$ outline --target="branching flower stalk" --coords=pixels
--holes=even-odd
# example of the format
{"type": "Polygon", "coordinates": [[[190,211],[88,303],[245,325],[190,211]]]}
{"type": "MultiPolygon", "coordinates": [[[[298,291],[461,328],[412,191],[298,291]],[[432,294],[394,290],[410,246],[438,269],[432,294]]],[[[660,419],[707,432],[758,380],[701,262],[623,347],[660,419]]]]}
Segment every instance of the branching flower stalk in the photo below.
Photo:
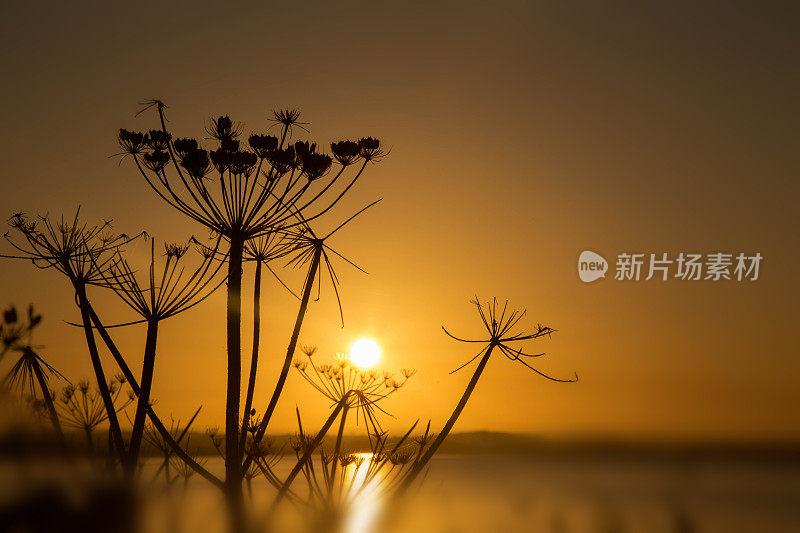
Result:
{"type": "Polygon", "coordinates": [[[342,167],[327,184],[314,193],[312,185],[326,175],[331,167],[332,157],[316,152],[316,145],[302,141],[286,147],[285,141],[293,126],[300,126],[298,111],[288,110],[273,113],[274,122],[282,129],[280,138],[262,134],[251,135],[248,140],[251,150],[243,149],[240,144],[241,127],[226,116],[212,119],[206,132],[219,142],[219,147],[211,152],[201,149],[196,139],[175,139],[167,129],[163,102],[153,99],[145,108],[156,108],[161,128],[146,134],[120,130],[119,141],[125,155],[130,155],[148,184],[166,203],[224,238],[228,243],[227,355],[228,371],[226,398],[226,482],[234,529],[242,529],[242,455],[240,443],[241,343],[241,282],[244,244],[250,239],[273,232],[278,228],[290,229],[302,223],[295,221],[295,214],[316,208],[314,215],[303,214],[306,222],[318,218],[332,208],[355,183],[368,162],[384,155],[377,140],[367,138],[357,143],[349,141],[333,151],[342,167]],[[344,189],[330,203],[322,200],[325,194],[357,158],[363,159],[363,164],[344,189]],[[175,174],[165,171],[171,162],[175,174]]]}
{"type": "Polygon", "coordinates": [[[533,354],[525,353],[522,348],[513,348],[516,344],[550,335],[555,331],[549,327],[538,324],[534,333],[512,332],[514,328],[525,315],[527,311],[508,311],[508,301],[503,305],[502,309],[498,309],[496,298],[484,305],[476,298],[471,303],[476,306],[482,322],[488,334],[488,338],[475,340],[462,339],[451,334],[442,326],[443,332],[458,342],[484,344],[479,352],[468,361],[450,373],[455,373],[468,365],[480,356],[481,358],[460,400],[442,430],[423,454],[415,460],[408,474],[399,486],[396,495],[400,495],[410,487],[432,458],[451,431],[467,403],[493,352],[497,350],[513,361],[517,361],[529,369],[549,380],[560,382],[573,382],[578,380],[577,374],[571,379],[557,379],[542,372],[533,367],[522,358],[542,357],[544,353],[533,354]]]}
{"type": "MultiPolygon", "coordinates": [[[[334,516],[340,516],[354,488],[352,479],[345,479],[346,474],[355,464],[357,472],[366,459],[364,456],[342,453],[342,443],[349,412],[355,411],[356,421],[363,420],[365,431],[369,439],[372,455],[363,481],[370,482],[376,475],[375,469],[381,469],[391,460],[394,464],[407,463],[410,456],[405,457],[397,451],[417,424],[412,427],[389,454],[386,453],[386,434],[382,429],[379,419],[380,414],[389,414],[378,404],[402,388],[415,372],[407,369],[402,370],[402,379],[395,379],[390,373],[358,368],[344,355],[339,355],[333,364],[318,364],[315,357],[316,347],[303,347],[306,359],[294,361],[293,366],[307,382],[335,406],[334,412],[338,417],[338,426],[332,454],[319,447],[321,470],[321,478],[316,473],[314,465],[309,456],[314,452],[336,418],[329,420],[314,440],[309,439],[304,433],[298,417],[300,431],[295,448],[298,461],[292,472],[303,473],[309,486],[309,505],[317,499],[322,505],[324,510],[334,516]]],[[[278,494],[286,491],[294,479],[290,473],[278,494]]],[[[364,487],[354,489],[356,494],[364,487]]]]}
{"type": "Polygon", "coordinates": [[[147,324],[140,389],[132,430],[127,459],[130,466],[135,467],[138,462],[146,415],[146,407],[149,403],[154,372],[159,325],[162,321],[175,316],[199,304],[213,293],[225,280],[217,280],[217,274],[225,262],[214,260],[220,243],[218,238],[214,249],[199,245],[202,260],[190,274],[185,271],[184,258],[191,244],[165,244],[165,260],[161,268],[160,276],[156,276],[155,244],[151,238],[150,260],[148,281],[146,285],[141,284],[121,252],[116,253],[109,266],[102,274],[105,286],[110,288],[147,324]]]}
{"type": "MultiPolygon", "coordinates": [[[[146,405],[147,415],[155,429],[161,437],[170,447],[173,453],[209,482],[220,488],[224,488],[224,483],[200,464],[184,449],[179,444],[155,412],[149,401],[146,405]]],[[[136,397],[141,396],[141,391],[137,381],[112,338],[94,310],[90,308],[92,322],[106,345],[136,397]]]]}
{"type": "Polygon", "coordinates": [[[21,238],[20,243],[15,242],[6,232],[5,238],[21,255],[1,256],[29,260],[35,267],[43,269],[54,268],[69,279],[75,291],[75,298],[81,314],[82,324],[97,383],[108,417],[110,435],[116,455],[126,469],[125,445],[99,354],[91,323],[91,309],[86,290],[88,285],[96,285],[102,281],[103,272],[109,265],[114,254],[123,246],[140,236],[129,237],[124,234],[112,235],[109,221],[93,227],[79,221],[79,208],[70,223],[62,217],[56,224],[46,216],[40,216],[37,221],[31,221],[22,213],[14,214],[9,223],[21,238]]]}
{"type": "Polygon", "coordinates": [[[48,363],[37,353],[32,345],[32,332],[41,321],[41,316],[35,313],[32,306],[28,309],[27,324],[20,321],[16,310],[13,306],[4,311],[0,328],[0,360],[9,350],[21,354],[2,382],[3,386],[15,387],[28,392],[33,401],[37,401],[37,387],[42,397],[42,401],[60,444],[65,447],[65,439],[54,404],[49,383],[49,377],[56,377],[68,381],[64,376],[48,363]]]}
{"type": "MultiPolygon", "coordinates": [[[[244,255],[244,262],[250,261],[255,262],[253,302],[253,332],[252,351],[242,427],[240,437],[240,452],[244,457],[244,450],[251,425],[253,399],[257,374],[261,327],[261,285],[262,267],[266,267],[281,284],[294,295],[270,266],[269,263],[284,256],[291,251],[294,241],[293,236],[279,231],[248,240],[245,244],[244,255]]],[[[245,473],[251,469],[246,467],[242,469],[245,473]]]]}
{"type": "MultiPolygon", "coordinates": [[[[298,212],[294,216],[304,222],[299,231],[290,236],[296,243],[291,252],[294,254],[288,265],[301,266],[310,263],[304,283],[300,305],[288,347],[275,388],[254,437],[254,441],[258,443],[263,438],[283,390],[296,350],[297,344],[312,292],[315,278],[319,278],[318,292],[321,288],[321,271],[320,266],[323,261],[333,286],[340,312],[342,318],[342,308],[338,288],[338,278],[331,261],[330,253],[342,259],[359,270],[365,272],[361,268],[326,244],[329,239],[346,225],[369,208],[377,204],[381,200],[377,200],[361,209],[323,237],[318,237],[298,212]]],[[[249,466],[250,458],[245,458],[244,469],[249,466]]]]}
{"type": "MultiPolygon", "coordinates": [[[[95,388],[91,387],[88,380],[82,380],[76,385],[69,384],[62,389],[57,403],[61,419],[65,425],[83,432],[85,436],[90,454],[95,453],[94,432],[97,427],[109,419],[107,410],[99,387],[95,388]]],[[[127,396],[122,395],[124,385],[126,381],[123,376],[116,376],[105,386],[111,395],[115,414],[126,408],[132,400],[127,396]]]]}
{"type": "Polygon", "coordinates": [[[367,490],[379,495],[392,490],[405,475],[415,451],[418,455],[430,441],[421,439],[417,445],[410,444],[410,436],[419,421],[414,423],[404,435],[390,446],[388,434],[381,430],[377,418],[381,413],[388,414],[376,404],[400,389],[415,372],[407,369],[402,370],[403,380],[394,379],[390,373],[361,369],[353,365],[346,356],[339,356],[333,364],[317,364],[315,358],[316,348],[303,347],[307,359],[295,361],[293,365],[303,378],[325,397],[334,402],[333,411],[318,433],[313,437],[305,433],[298,410],[299,433],[293,444],[297,461],[289,475],[278,487],[278,494],[270,508],[266,519],[271,520],[282,499],[288,500],[314,520],[314,530],[338,531],[346,518],[349,505],[367,490]],[[370,453],[346,453],[343,446],[344,426],[353,417],[346,414],[354,412],[365,421],[364,428],[370,440],[370,453]],[[337,420],[339,428],[335,437],[333,451],[326,451],[321,444],[337,420]],[[293,492],[289,487],[301,473],[308,484],[308,492],[293,492]],[[319,470],[312,458],[319,451],[319,470]]]}

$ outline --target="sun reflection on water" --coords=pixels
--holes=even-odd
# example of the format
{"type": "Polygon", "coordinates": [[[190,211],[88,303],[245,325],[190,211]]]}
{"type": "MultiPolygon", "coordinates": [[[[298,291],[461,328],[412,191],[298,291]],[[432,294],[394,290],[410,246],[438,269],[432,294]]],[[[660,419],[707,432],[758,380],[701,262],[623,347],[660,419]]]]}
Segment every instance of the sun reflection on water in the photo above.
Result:
{"type": "MultiPolygon", "coordinates": [[[[373,530],[381,505],[379,490],[383,473],[379,471],[373,475],[371,468],[373,453],[358,453],[357,457],[364,458],[360,465],[354,463],[347,466],[345,473],[346,478],[350,480],[350,494],[351,498],[344,530],[348,533],[367,533],[373,530]]],[[[372,466],[373,471],[376,466],[372,466]]]]}

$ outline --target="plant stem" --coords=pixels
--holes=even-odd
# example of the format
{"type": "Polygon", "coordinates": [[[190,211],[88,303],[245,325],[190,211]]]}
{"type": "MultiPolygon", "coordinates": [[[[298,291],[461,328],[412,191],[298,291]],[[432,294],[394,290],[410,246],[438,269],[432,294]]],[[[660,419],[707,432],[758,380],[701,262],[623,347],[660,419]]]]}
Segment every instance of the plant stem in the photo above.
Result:
{"type": "Polygon", "coordinates": [[[90,456],[94,456],[95,449],[93,436],[92,431],[89,427],[85,427],[84,430],[87,441],[87,445],[90,456]]]}
{"type": "Polygon", "coordinates": [[[57,436],[62,447],[66,445],[65,438],[55,409],[50,391],[47,386],[47,382],[43,373],[39,365],[32,365],[36,378],[41,389],[47,410],[57,436]]]}
{"type": "Polygon", "coordinates": [[[331,464],[329,480],[329,497],[332,498],[333,494],[333,488],[337,470],[337,465],[338,459],[341,449],[342,438],[349,407],[345,406],[342,411],[338,432],[331,464]]]}
{"type": "Polygon", "coordinates": [[[281,486],[276,496],[271,505],[268,513],[271,514],[275,510],[282,499],[286,494],[295,478],[301,471],[310,458],[315,449],[317,448],[331,426],[348,401],[349,394],[346,394],[337,404],[333,411],[312,442],[306,448],[303,455],[293,468],[281,486]]]}
{"type": "Polygon", "coordinates": [[[233,531],[241,531],[244,526],[244,514],[242,484],[242,465],[239,442],[241,374],[241,294],[243,243],[241,236],[236,235],[231,237],[228,270],[227,320],[227,358],[228,368],[226,402],[226,455],[225,459],[226,475],[226,492],[233,531]]]}
{"type": "Polygon", "coordinates": [[[125,448],[114,405],[103,370],[91,323],[89,305],[84,286],[76,283],[75,287],[82,318],[83,327],[99,390],[104,403],[109,423],[109,432],[118,457],[123,465],[123,469],[127,471],[125,456],[125,448]]]}
{"type": "Polygon", "coordinates": [[[494,344],[489,344],[458,404],[443,428],[423,456],[413,464],[409,472],[398,488],[397,495],[399,495],[406,491],[433,456],[449,434],[467,403],[493,351],[494,344]]]}
{"type": "MultiPolygon", "coordinates": [[[[315,250],[306,280],[300,306],[292,335],[277,383],[254,440],[257,444],[263,437],[282,391],[288,374],[297,344],[300,332],[307,309],[314,281],[320,261],[322,252],[321,244],[315,250]]],[[[249,458],[245,465],[249,467],[249,458]]]]}
{"type": "MultiPolygon", "coordinates": [[[[194,460],[175,440],[148,403],[147,408],[147,414],[156,429],[164,440],[181,459],[203,477],[219,488],[224,488],[223,482],[194,460]]],[[[118,365],[135,395],[139,396],[141,392],[137,381],[126,362],[102,323],[93,308],[89,305],[91,319],[118,365]]]]}
{"type": "Polygon", "coordinates": [[[138,461],[141,443],[143,437],[144,425],[148,406],[150,402],[150,397],[153,377],[156,352],[158,329],[158,320],[154,318],[150,318],[147,323],[146,341],[143,362],[142,374],[140,384],[140,392],[138,395],[138,402],[133,425],[129,447],[128,462],[134,469],[138,461]]]}
{"type": "Polygon", "coordinates": [[[262,266],[262,261],[257,258],[254,280],[253,311],[253,335],[252,352],[248,383],[240,441],[240,454],[244,454],[248,428],[250,419],[250,413],[252,406],[256,378],[260,337],[260,298],[262,266]]]}

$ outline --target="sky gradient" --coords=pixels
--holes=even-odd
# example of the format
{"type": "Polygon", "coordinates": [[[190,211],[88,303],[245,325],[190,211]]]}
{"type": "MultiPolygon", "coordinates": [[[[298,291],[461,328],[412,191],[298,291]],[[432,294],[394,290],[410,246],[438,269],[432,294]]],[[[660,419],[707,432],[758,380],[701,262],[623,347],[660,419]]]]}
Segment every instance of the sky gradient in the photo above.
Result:
{"type": "MultiPolygon", "coordinates": [[[[160,240],[180,240],[205,232],[157,199],[130,163],[117,160],[116,130],[156,127],[151,114],[133,118],[140,100],[157,96],[167,103],[171,128],[181,136],[200,136],[210,115],[228,114],[251,131],[264,131],[272,108],[297,106],[311,125],[311,138],[322,143],[369,135],[379,137],[392,151],[319,228],[332,228],[370,200],[385,199],[337,235],[334,246],[369,272],[367,276],[340,263],[345,324],[341,329],[331,284],[323,284],[321,301],[313,303],[300,342],[319,346],[321,358],[344,350],[358,337],[372,337],[384,348],[383,368],[419,370],[406,389],[387,404],[400,430],[418,418],[442,425],[467,382],[468,370],[447,374],[472,356],[471,348],[446,338],[439,326],[470,338],[482,331],[469,299],[505,298],[558,333],[530,348],[549,352],[539,367],[557,376],[580,375],[576,384],[549,383],[504,357],[492,360],[456,429],[671,439],[800,439],[797,334],[798,188],[798,14],[780,5],[670,3],[662,7],[641,2],[576,3],[566,6],[519,2],[376,6],[371,2],[269,6],[260,2],[223,8],[216,1],[182,5],[4,6],[2,19],[3,183],[0,212],[71,214],[79,204],[88,220],[113,218],[118,231],[146,231],[160,240]],[[580,282],[576,272],[577,256],[588,248],[610,259],[620,252],[760,252],[764,258],[758,282],[580,282]]],[[[154,389],[158,412],[186,418],[202,403],[201,425],[222,425],[225,388],[224,294],[220,292],[202,306],[162,325],[154,389]]],[[[34,303],[46,318],[36,337],[53,364],[72,379],[91,375],[81,331],[62,322],[79,318],[65,279],[22,262],[0,261],[0,305],[34,303]]],[[[256,407],[262,411],[295,319],[296,304],[274,280],[264,278],[264,334],[256,407]]],[[[329,407],[308,385],[291,375],[275,421],[275,431],[292,431],[295,404],[315,420],[329,407]]],[[[117,332],[135,369],[140,366],[144,327],[117,332]]],[[[132,318],[111,294],[95,296],[108,321],[132,318]]],[[[252,270],[245,270],[245,303],[252,292],[252,270]]],[[[142,259],[148,247],[139,244],[131,252],[142,259]]],[[[286,278],[298,288],[301,278],[295,271],[286,278]]]]}

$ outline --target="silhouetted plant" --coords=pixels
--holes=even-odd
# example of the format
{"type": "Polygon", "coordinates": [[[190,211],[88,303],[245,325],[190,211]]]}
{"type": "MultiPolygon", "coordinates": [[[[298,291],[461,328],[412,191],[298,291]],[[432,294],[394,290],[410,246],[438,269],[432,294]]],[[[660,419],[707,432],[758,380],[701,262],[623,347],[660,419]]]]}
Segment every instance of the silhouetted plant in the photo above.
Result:
{"type": "Polygon", "coordinates": [[[385,453],[386,437],[379,420],[381,414],[389,415],[378,403],[400,390],[415,373],[410,370],[403,370],[401,379],[394,379],[390,373],[362,369],[352,364],[347,356],[341,355],[331,364],[318,364],[315,359],[316,347],[302,347],[307,359],[294,361],[293,366],[307,382],[334,405],[334,410],[318,433],[313,437],[304,432],[298,409],[298,422],[299,432],[293,444],[297,462],[286,478],[278,486],[278,493],[270,508],[273,512],[282,499],[286,498],[293,503],[313,507],[316,503],[330,524],[343,515],[351,496],[357,495],[364,487],[354,488],[353,479],[344,480],[345,475],[355,464],[357,472],[365,460],[365,456],[343,452],[342,443],[349,412],[355,411],[356,425],[361,419],[371,447],[371,455],[379,466],[369,467],[365,477],[372,481],[375,476],[374,468],[380,469],[390,460],[399,460],[398,450],[416,425],[406,434],[389,454],[385,453]],[[308,486],[308,497],[305,501],[291,490],[291,485],[299,474],[303,475],[308,486]],[[332,451],[326,450],[321,444],[337,417],[339,422],[332,451]],[[319,472],[315,466],[312,455],[319,452],[319,472]]]}
{"type": "Polygon", "coordinates": [[[115,254],[108,267],[102,273],[104,285],[112,289],[147,325],[142,372],[139,384],[141,389],[132,430],[127,460],[130,465],[137,465],[146,415],[146,407],[149,403],[155,364],[159,323],[197,305],[213,293],[225,280],[214,281],[223,265],[223,261],[215,261],[215,255],[219,247],[219,239],[213,249],[200,245],[201,260],[191,273],[186,273],[184,258],[191,244],[165,244],[164,260],[160,273],[156,276],[155,243],[151,238],[149,274],[146,284],[140,283],[131,267],[120,251],[115,254]]]}
{"type": "Polygon", "coordinates": [[[85,381],[65,387],[54,403],[46,378],[61,375],[39,357],[28,336],[40,318],[30,311],[28,325],[20,324],[13,309],[6,312],[0,333],[4,346],[0,359],[12,348],[21,354],[8,379],[34,393],[36,383],[58,432],[59,423],[83,431],[94,453],[93,431],[108,421],[110,457],[117,459],[128,481],[135,479],[145,441],[161,453],[160,465],[153,479],[169,487],[182,478],[184,487],[196,473],[224,491],[233,530],[245,530],[244,486],[252,502],[254,481],[261,478],[276,490],[269,510],[273,512],[283,501],[322,512],[329,524],[338,524],[351,502],[367,489],[395,498],[403,494],[426,469],[462,413],[492,354],[500,353],[548,379],[561,382],[534,367],[529,361],[544,354],[524,352],[520,344],[553,333],[549,327],[539,326],[530,334],[514,329],[526,313],[497,307],[497,302],[475,303],[486,332],[485,338],[468,341],[444,332],[457,341],[482,345],[478,353],[453,373],[481,358],[461,398],[439,434],[432,432],[430,421],[422,434],[412,437],[419,420],[397,439],[383,429],[384,402],[415,374],[405,369],[397,376],[355,367],[345,355],[330,364],[319,364],[315,348],[303,347],[305,358],[294,357],[315,286],[319,300],[324,277],[331,281],[343,325],[343,312],[335,263],[339,259],[360,270],[354,263],[330,247],[330,238],[376,202],[370,203],[327,233],[315,231],[317,220],[334,208],[361,177],[368,164],[382,160],[388,152],[378,138],[333,141],[327,154],[312,141],[290,141],[297,130],[309,132],[296,109],[273,111],[266,131],[245,136],[244,127],[227,116],[214,117],[205,128],[211,142],[176,137],[167,125],[164,102],[152,99],[140,112],[154,110],[158,127],[147,132],[118,131],[118,142],[124,159],[130,160],[161,200],[210,232],[213,245],[204,245],[193,239],[186,244],[165,244],[163,259],[156,261],[155,244],[151,241],[149,269],[143,276],[128,264],[123,246],[140,236],[113,235],[108,222],[93,226],[75,220],[55,222],[45,216],[33,221],[19,213],[9,220],[15,236],[6,233],[6,239],[18,252],[10,257],[26,259],[41,269],[53,268],[65,275],[72,284],[97,384],[94,388],[85,381]],[[226,281],[226,376],[225,431],[211,430],[207,435],[226,465],[224,481],[211,473],[190,446],[189,430],[200,410],[183,427],[173,419],[168,428],[155,413],[152,396],[160,323],[204,301],[226,281]],[[300,303],[274,388],[263,411],[257,411],[256,386],[261,345],[262,275],[265,267],[300,303]],[[285,477],[275,467],[284,455],[267,433],[293,364],[300,376],[331,403],[327,419],[315,432],[304,428],[297,406],[298,433],[291,443],[293,465],[285,477]],[[242,410],[241,293],[244,265],[254,263],[252,354],[242,410]],[[135,376],[111,334],[112,328],[146,323],[141,376],[135,376]],[[88,297],[87,287],[110,288],[137,316],[122,324],[106,325],[88,297]],[[344,437],[347,424],[360,425],[370,448],[361,454],[345,448],[344,437]],[[123,374],[107,382],[95,337],[99,335],[123,374]],[[280,260],[284,267],[303,269],[303,282],[297,295],[281,278],[275,266],[280,260]],[[135,402],[129,446],[124,442],[117,412],[135,402]],[[189,268],[186,254],[193,245],[201,255],[198,263],[189,268]],[[306,480],[307,493],[292,486],[299,476],[306,480]]]}
{"type": "MultiPolygon", "coordinates": [[[[295,242],[288,254],[290,259],[287,265],[298,267],[308,265],[308,269],[303,286],[299,309],[278,379],[265,412],[254,435],[256,444],[263,438],[283,390],[293,360],[299,337],[312,292],[315,278],[320,280],[317,284],[319,292],[321,284],[321,266],[323,262],[330,278],[340,311],[340,317],[343,321],[341,302],[338,289],[338,278],[331,262],[330,253],[342,259],[362,272],[363,270],[329,246],[327,240],[362,213],[379,202],[379,200],[369,204],[351,216],[323,237],[317,236],[309,224],[303,219],[301,214],[295,212],[295,217],[303,222],[299,229],[285,235],[295,242]]],[[[250,458],[245,458],[244,469],[249,466],[250,458]]]]}
{"type": "Polygon", "coordinates": [[[249,151],[240,140],[243,128],[226,116],[213,118],[205,131],[219,144],[215,150],[205,150],[196,139],[176,139],[168,129],[163,101],[152,100],[143,109],[156,109],[161,128],[144,134],[120,130],[119,143],[124,155],[130,156],[147,183],[170,206],[219,235],[229,243],[228,261],[227,346],[228,380],[226,406],[226,484],[236,528],[242,528],[241,483],[243,472],[240,424],[241,362],[241,286],[244,245],[250,239],[306,224],[328,212],[355,183],[369,162],[378,160],[383,154],[378,141],[369,137],[359,144],[363,163],[342,191],[327,201],[326,194],[354,161],[347,160],[325,185],[315,186],[330,172],[333,158],[318,151],[315,143],[299,142],[288,146],[285,141],[295,126],[305,129],[298,110],[284,110],[273,113],[273,120],[280,130],[280,139],[264,134],[253,134],[248,139],[249,151]],[[173,172],[166,172],[170,162],[173,172]]]}
{"type": "MultiPolygon", "coordinates": [[[[99,387],[92,387],[88,380],[80,380],[77,385],[68,384],[61,390],[58,400],[59,413],[64,425],[82,431],[85,435],[90,453],[95,453],[94,432],[100,425],[109,420],[109,416],[102,393],[99,387]]],[[[126,380],[123,376],[116,376],[107,383],[105,389],[109,392],[115,414],[126,408],[133,400],[132,396],[123,395],[123,386],[126,380]]]]}
{"type": "MultiPolygon", "coordinates": [[[[243,455],[248,432],[251,428],[251,414],[257,374],[261,327],[261,286],[262,268],[265,267],[290,293],[294,294],[284,283],[271,267],[269,263],[283,257],[292,251],[294,244],[294,234],[278,231],[250,239],[245,244],[243,262],[255,262],[253,300],[253,332],[252,351],[242,426],[240,437],[240,446],[243,455]]],[[[246,472],[252,470],[246,464],[243,468],[246,472]]],[[[251,478],[247,481],[250,488],[251,478]]]]}
{"type": "MultiPolygon", "coordinates": [[[[181,443],[186,438],[188,442],[188,433],[202,408],[198,408],[184,427],[181,427],[179,421],[171,420],[170,427],[166,434],[155,427],[152,423],[145,425],[143,434],[144,440],[163,455],[163,460],[153,477],[154,482],[162,471],[165,473],[165,480],[168,487],[173,481],[170,475],[170,464],[176,462],[174,451],[175,445],[181,443]]],[[[197,459],[196,454],[192,454],[187,451],[186,453],[193,459],[194,463],[189,462],[179,455],[178,460],[188,468],[196,472],[196,465],[201,467],[205,464],[205,460],[201,461],[197,459]]],[[[188,480],[188,475],[183,477],[188,480]]]]}
{"type": "Polygon", "coordinates": [[[488,337],[474,340],[460,338],[451,334],[442,326],[443,331],[451,338],[460,342],[483,345],[478,353],[465,363],[451,372],[455,373],[468,365],[479,357],[481,358],[472,377],[456,407],[440,433],[436,437],[422,456],[415,460],[409,472],[398,489],[398,494],[405,492],[426,466],[449,434],[462,412],[491,356],[496,349],[512,361],[516,361],[548,380],[560,382],[570,382],[577,381],[577,374],[571,379],[558,379],[550,376],[535,368],[524,360],[544,356],[546,353],[525,353],[520,343],[551,335],[555,331],[550,327],[538,324],[532,334],[514,329],[524,317],[527,311],[508,310],[508,300],[499,310],[496,298],[484,305],[476,297],[471,303],[476,307],[488,337]]]}
{"type": "Polygon", "coordinates": [[[139,236],[129,237],[125,234],[115,235],[111,233],[111,226],[109,222],[93,226],[79,221],[79,208],[72,221],[66,221],[63,217],[56,223],[47,216],[41,216],[36,220],[31,220],[21,213],[14,214],[9,222],[20,241],[13,240],[8,232],[4,237],[21,255],[2,256],[29,260],[35,267],[43,269],[54,268],[68,278],[75,292],[75,299],[81,313],[82,324],[97,384],[107,412],[111,436],[117,456],[124,465],[125,447],[121,431],[98,351],[91,320],[91,307],[87,294],[87,287],[101,282],[105,271],[111,263],[114,255],[120,248],[139,236]]]}
{"type": "Polygon", "coordinates": [[[34,312],[33,306],[29,306],[26,322],[21,321],[15,307],[13,306],[4,311],[0,328],[0,362],[8,351],[19,353],[19,357],[1,383],[5,387],[16,388],[27,393],[34,404],[39,401],[39,396],[61,444],[65,443],[61,425],[55,409],[53,398],[49,384],[50,377],[55,377],[67,380],[64,376],[42,358],[32,346],[32,335],[33,331],[41,321],[42,317],[34,312]]]}

